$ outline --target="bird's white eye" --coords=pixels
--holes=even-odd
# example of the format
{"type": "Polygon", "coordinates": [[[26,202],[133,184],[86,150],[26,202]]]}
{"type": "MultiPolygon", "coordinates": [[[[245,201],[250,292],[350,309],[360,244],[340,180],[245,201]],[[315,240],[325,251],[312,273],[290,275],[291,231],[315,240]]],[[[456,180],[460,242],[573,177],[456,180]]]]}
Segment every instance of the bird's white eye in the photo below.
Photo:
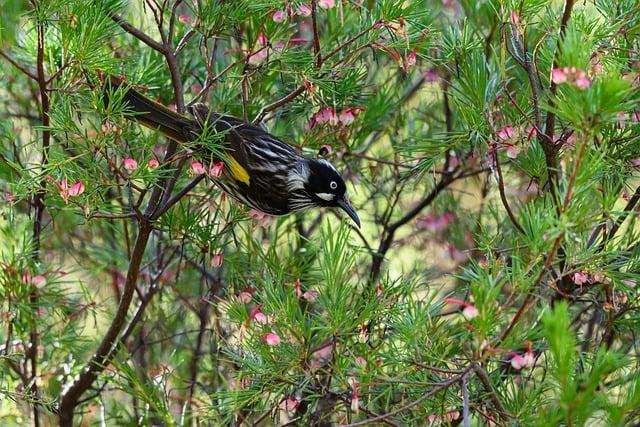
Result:
{"type": "Polygon", "coordinates": [[[334,190],[338,187],[336,186],[338,186],[336,181],[331,181],[330,184],[330,188],[334,190]]]}

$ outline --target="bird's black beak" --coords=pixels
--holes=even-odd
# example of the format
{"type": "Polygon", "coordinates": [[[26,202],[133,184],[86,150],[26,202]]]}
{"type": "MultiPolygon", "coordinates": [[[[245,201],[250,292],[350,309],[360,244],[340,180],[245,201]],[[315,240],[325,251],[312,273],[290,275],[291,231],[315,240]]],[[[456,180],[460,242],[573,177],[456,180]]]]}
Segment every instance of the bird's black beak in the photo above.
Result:
{"type": "Polygon", "coordinates": [[[361,224],[358,216],[350,202],[346,194],[345,194],[343,198],[339,199],[337,203],[339,207],[345,211],[356,224],[360,229],[361,224]]]}

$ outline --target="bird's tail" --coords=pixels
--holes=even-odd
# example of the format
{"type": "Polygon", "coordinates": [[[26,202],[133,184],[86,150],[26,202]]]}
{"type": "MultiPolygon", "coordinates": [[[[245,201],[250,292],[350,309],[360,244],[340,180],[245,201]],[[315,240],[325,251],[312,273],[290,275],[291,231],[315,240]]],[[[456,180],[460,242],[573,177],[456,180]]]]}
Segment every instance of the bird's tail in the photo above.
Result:
{"type": "Polygon", "coordinates": [[[112,99],[117,99],[120,95],[124,106],[124,112],[127,113],[127,118],[132,119],[152,129],[157,130],[169,138],[181,143],[192,142],[196,137],[197,125],[195,121],[172,110],[153,100],[127,85],[123,80],[115,77],[105,79],[104,92],[105,105],[108,106],[112,99]],[[117,91],[122,91],[121,96],[117,91]]]}

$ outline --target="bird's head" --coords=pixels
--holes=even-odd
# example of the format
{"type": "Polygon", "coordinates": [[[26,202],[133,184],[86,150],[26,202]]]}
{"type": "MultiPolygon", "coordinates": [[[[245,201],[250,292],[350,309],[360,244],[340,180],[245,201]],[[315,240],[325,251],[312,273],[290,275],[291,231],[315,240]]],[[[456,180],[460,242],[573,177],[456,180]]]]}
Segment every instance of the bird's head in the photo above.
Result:
{"type": "Polygon", "coordinates": [[[360,221],[358,216],[351,204],[346,191],[346,186],[342,178],[334,167],[327,160],[306,159],[307,161],[301,173],[295,173],[294,182],[306,199],[307,205],[323,207],[338,207],[345,211],[354,222],[360,227],[360,221]]]}

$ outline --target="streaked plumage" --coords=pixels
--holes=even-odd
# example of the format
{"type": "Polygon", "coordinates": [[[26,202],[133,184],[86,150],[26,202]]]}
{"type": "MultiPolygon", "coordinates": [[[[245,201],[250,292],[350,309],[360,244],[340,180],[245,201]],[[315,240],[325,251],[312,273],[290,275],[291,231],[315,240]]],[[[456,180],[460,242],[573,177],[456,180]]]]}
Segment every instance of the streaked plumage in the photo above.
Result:
{"type": "MultiPolygon", "coordinates": [[[[348,199],[345,184],[338,172],[328,161],[303,157],[292,147],[259,127],[237,118],[213,112],[204,104],[196,104],[188,109],[191,117],[184,116],[169,109],[134,90],[124,86],[120,80],[114,78],[109,82],[112,90],[122,86],[124,103],[132,115],[127,116],[151,128],[156,129],[173,140],[184,144],[196,142],[203,132],[224,133],[224,157],[225,165],[221,176],[213,180],[217,185],[235,199],[251,207],[271,215],[283,215],[312,207],[340,207],[359,225],[359,220],[348,199]]],[[[206,163],[220,160],[201,144],[189,144],[194,156],[206,163]]]]}

